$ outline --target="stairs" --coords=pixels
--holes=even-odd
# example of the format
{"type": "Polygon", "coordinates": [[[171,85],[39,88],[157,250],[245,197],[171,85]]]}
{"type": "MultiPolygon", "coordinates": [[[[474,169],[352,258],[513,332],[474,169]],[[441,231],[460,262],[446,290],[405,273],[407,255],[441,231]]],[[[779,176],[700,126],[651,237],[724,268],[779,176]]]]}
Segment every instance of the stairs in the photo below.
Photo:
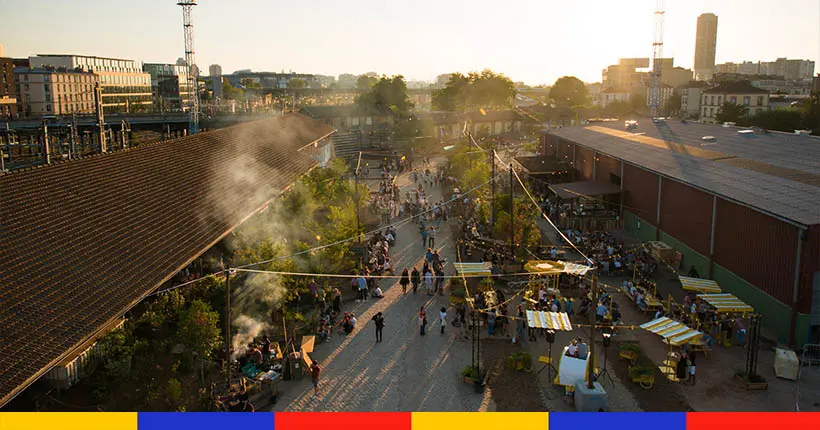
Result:
{"type": "Polygon", "coordinates": [[[351,159],[356,157],[361,148],[361,136],[359,132],[337,132],[332,137],[332,141],[334,146],[335,156],[336,158],[351,159]]]}

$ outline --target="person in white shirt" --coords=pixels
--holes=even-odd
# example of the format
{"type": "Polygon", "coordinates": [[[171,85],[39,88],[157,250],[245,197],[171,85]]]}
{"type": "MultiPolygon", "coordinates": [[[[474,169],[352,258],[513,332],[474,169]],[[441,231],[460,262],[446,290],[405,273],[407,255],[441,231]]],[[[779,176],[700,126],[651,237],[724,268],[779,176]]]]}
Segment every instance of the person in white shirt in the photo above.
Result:
{"type": "Polygon", "coordinates": [[[355,329],[357,322],[357,318],[356,320],[355,314],[351,313],[350,316],[350,320],[352,327],[353,328],[355,329]]]}
{"type": "Polygon", "coordinates": [[[377,286],[375,292],[375,296],[378,298],[384,298],[383,293],[380,287],[381,286],[377,286]]]}
{"type": "Polygon", "coordinates": [[[424,279],[425,285],[427,289],[427,293],[431,295],[433,294],[433,275],[431,271],[429,271],[424,274],[424,279]]]}
{"type": "Polygon", "coordinates": [[[443,306],[440,310],[440,320],[441,330],[440,332],[443,336],[446,323],[447,309],[443,306]]]}

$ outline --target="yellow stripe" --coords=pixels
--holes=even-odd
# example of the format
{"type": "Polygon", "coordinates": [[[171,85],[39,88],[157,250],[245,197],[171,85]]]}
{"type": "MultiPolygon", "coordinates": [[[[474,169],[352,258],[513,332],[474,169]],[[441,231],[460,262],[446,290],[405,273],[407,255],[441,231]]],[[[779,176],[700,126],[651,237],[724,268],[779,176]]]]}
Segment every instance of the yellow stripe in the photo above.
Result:
{"type": "Polygon", "coordinates": [[[0,430],[137,430],[137,413],[112,413],[90,412],[64,413],[24,413],[9,412],[0,414],[0,430]]]}
{"type": "Polygon", "coordinates": [[[468,428],[472,430],[494,430],[518,428],[528,430],[548,430],[548,413],[468,413],[412,413],[412,430],[441,430],[449,427],[456,428],[468,428]]]}

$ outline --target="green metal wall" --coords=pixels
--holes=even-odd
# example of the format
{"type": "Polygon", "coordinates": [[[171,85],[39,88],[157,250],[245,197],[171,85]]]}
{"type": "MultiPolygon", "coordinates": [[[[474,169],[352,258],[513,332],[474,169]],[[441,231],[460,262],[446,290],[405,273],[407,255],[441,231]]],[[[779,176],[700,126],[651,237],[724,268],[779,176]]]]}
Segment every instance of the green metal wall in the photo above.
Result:
{"type": "Polygon", "coordinates": [[[695,251],[687,246],[682,242],[662,231],[660,231],[659,237],[660,241],[669,245],[684,256],[679,270],[682,275],[686,276],[691,266],[694,266],[701,278],[707,278],[709,275],[709,258],[695,251]]]}
{"type": "Polygon", "coordinates": [[[624,211],[624,227],[630,232],[639,238],[643,242],[653,241],[656,240],[656,227],[629,211],[624,211]],[[640,223],[640,228],[638,228],[638,223],[640,223]]]}

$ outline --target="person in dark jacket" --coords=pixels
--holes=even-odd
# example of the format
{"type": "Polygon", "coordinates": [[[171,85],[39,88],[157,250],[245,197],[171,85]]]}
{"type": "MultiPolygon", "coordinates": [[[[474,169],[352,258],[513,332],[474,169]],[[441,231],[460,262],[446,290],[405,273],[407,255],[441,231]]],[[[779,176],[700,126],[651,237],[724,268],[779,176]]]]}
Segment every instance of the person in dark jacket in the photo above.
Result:
{"type": "Polygon", "coordinates": [[[385,325],[384,318],[382,312],[378,312],[377,314],[372,317],[372,321],[374,321],[376,329],[376,342],[382,342],[382,332],[385,325]]]}
{"type": "Polygon", "coordinates": [[[401,275],[400,284],[402,288],[402,294],[406,294],[408,284],[410,283],[409,274],[407,269],[406,268],[402,271],[401,275]]]}
{"type": "Polygon", "coordinates": [[[411,281],[413,289],[413,293],[415,294],[421,282],[421,277],[419,272],[417,268],[413,267],[411,274],[411,281]]]}

